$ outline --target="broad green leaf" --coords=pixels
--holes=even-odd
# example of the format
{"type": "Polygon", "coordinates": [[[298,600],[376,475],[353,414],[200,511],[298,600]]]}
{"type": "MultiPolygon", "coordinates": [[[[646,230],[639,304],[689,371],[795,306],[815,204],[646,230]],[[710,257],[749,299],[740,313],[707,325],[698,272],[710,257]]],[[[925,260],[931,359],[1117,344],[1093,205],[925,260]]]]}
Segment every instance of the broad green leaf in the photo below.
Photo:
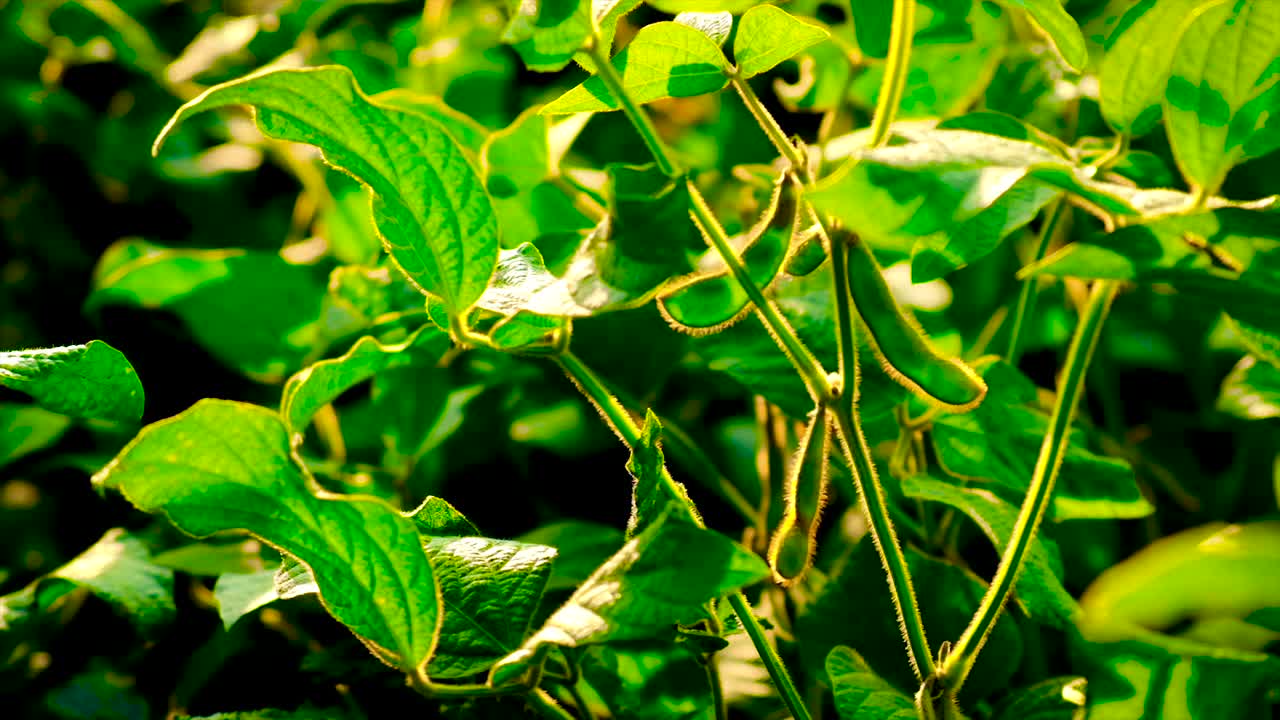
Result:
{"type": "MultiPolygon", "coordinates": [[[[1025,494],[1048,426],[1049,416],[1032,405],[1036,397],[1036,387],[1015,369],[1001,361],[989,364],[980,370],[990,389],[989,396],[977,410],[966,414],[941,416],[934,423],[932,435],[940,464],[951,474],[971,478],[985,478],[994,481],[991,490],[1017,500],[1025,494]]],[[[1098,455],[1088,450],[1083,431],[1076,429],[1071,433],[1054,492],[1051,516],[1057,521],[1092,518],[1134,518],[1149,515],[1154,509],[1138,490],[1131,467],[1124,461],[1098,455]]]]}
{"type": "Polygon", "coordinates": [[[512,45],[528,68],[536,71],[553,72],[564,68],[590,37],[592,32],[592,3],[587,0],[535,0],[531,2],[507,2],[512,9],[511,18],[501,37],[502,42],[512,45]]]}
{"type": "Polygon", "coordinates": [[[145,637],[153,637],[163,627],[172,623],[177,613],[173,595],[173,571],[153,563],[150,551],[143,541],[116,527],[109,531],[91,547],[71,561],[15,593],[0,597],[0,632],[11,630],[46,609],[55,601],[78,587],[85,589],[104,600],[133,623],[145,637]]]}
{"type": "Polygon", "coordinates": [[[486,669],[521,645],[548,581],[556,551],[550,547],[479,537],[432,537],[426,539],[425,550],[440,585],[444,617],[438,649],[427,667],[433,677],[449,678],[464,677],[486,669]]]}
{"type": "Polygon", "coordinates": [[[1224,381],[1217,403],[1218,410],[1246,420],[1253,420],[1280,417],[1280,368],[1248,354],[1238,362],[1224,381]]]}
{"type": "Polygon", "coordinates": [[[425,115],[438,123],[463,147],[478,157],[489,135],[488,130],[474,119],[448,106],[442,98],[413,92],[405,89],[393,89],[375,95],[373,99],[377,104],[425,115]]]}
{"type": "Polygon", "coordinates": [[[734,42],[734,57],[740,76],[747,78],[766,72],[782,62],[827,39],[830,35],[824,28],[805,20],[800,19],[773,5],[761,5],[752,8],[745,13],[739,22],[734,42]]]}
{"type": "Polygon", "coordinates": [[[421,535],[435,537],[460,537],[464,536],[477,537],[481,535],[477,527],[452,505],[445,500],[435,496],[429,496],[410,514],[421,535]]]}
{"type": "MultiPolygon", "coordinates": [[[[627,47],[610,61],[623,79],[623,86],[634,101],[641,104],[668,97],[689,97],[718,91],[727,85],[729,66],[717,44],[705,34],[686,25],[667,21],[644,26],[627,47]]],[[[592,77],[543,108],[542,114],[556,114],[618,110],[621,106],[599,77],[592,77]]]]}
{"type": "Polygon", "coordinates": [[[1050,40],[1069,69],[1077,73],[1083,73],[1088,63],[1088,54],[1083,35],[1075,20],[1063,7],[1061,0],[1001,0],[1002,4],[1025,11],[1050,40]]]}
{"type": "Polygon", "coordinates": [[[435,646],[440,619],[440,591],[412,520],[380,501],[367,497],[330,495],[318,490],[309,475],[292,462],[288,430],[275,413],[261,407],[221,400],[203,400],[176,417],[147,426],[108,466],[94,476],[95,486],[117,490],[143,511],[163,513],[177,528],[198,538],[230,530],[245,530],[303,562],[317,580],[322,601],[330,613],[359,636],[378,657],[404,671],[413,671],[429,658],[435,646]]]}
{"type": "MultiPolygon", "coordinates": [[[[686,279],[675,281],[662,291],[659,307],[665,317],[677,328],[696,334],[716,331],[742,318],[749,310],[750,298],[715,250],[703,257],[711,261],[700,263],[700,272],[686,279]]],[[[745,242],[739,252],[739,259],[758,288],[765,290],[778,275],[803,216],[800,205],[796,200],[799,191],[789,178],[783,177],[775,188],[769,205],[760,219],[746,234],[745,242]]]]}
{"type": "Polygon", "coordinates": [[[516,539],[522,542],[546,545],[556,549],[557,555],[547,589],[551,591],[575,588],[583,582],[625,542],[624,533],[615,527],[577,520],[565,520],[545,525],[516,539]]]}
{"type": "Polygon", "coordinates": [[[425,325],[403,342],[384,346],[372,337],[363,337],[342,356],[313,364],[288,379],[282,394],[280,413],[291,434],[293,445],[300,445],[304,434],[315,413],[350,388],[385,370],[413,366],[432,366],[441,358],[451,345],[448,335],[431,325],[425,325]]]}
{"type": "Polygon", "coordinates": [[[607,642],[641,640],[672,634],[677,623],[691,623],[702,617],[707,602],[767,577],[768,568],[759,557],[714,531],[707,530],[668,512],[632,539],[595,571],[520,649],[503,659],[494,669],[492,681],[499,686],[521,675],[553,645],[572,648],[607,642]]]}
{"type": "MultiPolygon", "coordinates": [[[[894,610],[884,579],[879,557],[868,537],[839,559],[803,613],[797,617],[794,629],[801,659],[807,671],[820,675],[830,651],[843,644],[856,650],[878,675],[903,693],[914,693],[919,685],[910,668],[899,628],[894,623],[868,622],[869,618],[893,617],[894,610]]],[[[905,551],[921,613],[935,652],[942,641],[959,637],[971,619],[988,586],[970,571],[907,547],[905,551]]],[[[1023,642],[1016,621],[1005,612],[998,620],[961,693],[961,703],[982,698],[1007,686],[1023,657],[1023,642]]]]}
{"type": "Polygon", "coordinates": [[[53,413],[36,406],[0,403],[0,427],[4,428],[4,432],[0,434],[0,468],[29,454],[53,446],[73,424],[72,419],[64,415],[53,413]]]}
{"type": "Polygon", "coordinates": [[[682,645],[667,646],[593,646],[585,652],[580,662],[584,679],[601,694],[614,716],[643,720],[710,720],[714,715],[714,702],[703,660],[691,649],[682,645]]]}
{"type": "Polygon", "coordinates": [[[0,385],[28,394],[44,409],[70,416],[126,422],[136,422],[142,417],[144,398],[143,388],[132,366],[122,353],[104,342],[94,340],[85,345],[0,352],[0,385]]]}
{"type": "Polygon", "coordinates": [[[634,479],[631,514],[628,521],[626,536],[629,540],[668,512],[685,521],[698,522],[689,512],[692,503],[683,484],[674,481],[667,471],[662,450],[659,445],[662,433],[662,425],[652,410],[647,410],[640,440],[633,446],[627,469],[634,479]]]}
{"type": "MultiPolygon", "coordinates": [[[[908,497],[943,503],[958,509],[973,520],[1000,553],[1004,552],[1013,533],[1018,508],[987,490],[971,487],[960,487],[924,476],[915,476],[902,481],[902,492],[908,497]]],[[[1069,626],[1077,606],[1070,594],[1062,586],[1062,564],[1056,548],[1047,538],[1037,536],[1033,541],[1016,588],[1018,598],[1030,616],[1046,624],[1060,628],[1069,626]]]]}
{"type": "Polygon", "coordinates": [[[269,569],[250,573],[230,573],[219,576],[214,586],[213,595],[218,608],[219,617],[225,630],[229,630],[241,618],[266,605],[279,599],[276,584],[277,570],[269,569]]]}
{"type": "Polygon", "coordinates": [[[260,553],[261,545],[258,541],[250,539],[232,543],[193,543],[159,553],[153,557],[153,562],[160,566],[198,576],[218,576],[227,573],[249,573],[262,570],[264,566],[260,553]]]}
{"type": "Polygon", "coordinates": [[[320,341],[319,325],[325,280],[314,268],[293,264],[277,254],[234,249],[220,250],[165,249],[139,241],[124,241],[112,246],[99,261],[93,291],[86,304],[89,311],[116,304],[171,311],[181,318],[198,343],[224,364],[263,382],[278,382],[302,365],[320,341]]]}
{"type": "Polygon", "coordinates": [[[1153,129],[1159,120],[1166,86],[1182,29],[1195,10],[1213,0],[1142,0],[1131,7],[1119,21],[1119,26],[1112,36],[1099,72],[1099,104],[1104,117],[1116,132],[1137,136],[1143,135],[1153,129]]]}
{"type": "Polygon", "coordinates": [[[999,704],[994,712],[993,720],[1078,720],[1081,709],[1085,707],[1088,694],[1088,683],[1084,677],[1059,677],[1048,679],[1015,691],[999,704]]]}
{"type": "Polygon", "coordinates": [[[1252,354],[1280,368],[1280,332],[1268,332],[1233,318],[1228,315],[1227,318],[1239,334],[1241,342],[1252,354]]]}
{"type": "Polygon", "coordinates": [[[193,114],[230,105],[254,106],[259,127],[269,136],[318,146],[328,162],[352,175],[372,189],[375,223],[394,262],[416,285],[441,297],[451,314],[466,311],[484,290],[497,259],[498,231],[493,211],[478,174],[462,147],[439,123],[426,115],[372,102],[359,88],[346,68],[333,66],[312,69],[282,70],[259,74],[212,88],[179,109],[156,140],[156,152],[177,124],[193,114]]]}
{"type": "Polygon", "coordinates": [[[326,241],[331,252],[340,262],[358,265],[374,265],[381,254],[381,244],[374,226],[367,189],[339,173],[329,173],[326,179],[332,201],[325,204],[320,210],[317,218],[318,232],[326,241]]]}
{"type": "Polygon", "coordinates": [[[894,687],[875,673],[856,651],[848,647],[840,646],[833,649],[826,659],[826,672],[832,687],[837,713],[842,720],[917,720],[918,716],[912,698],[894,687]]]}
{"type": "Polygon", "coordinates": [[[549,124],[545,116],[532,109],[524,112],[508,127],[489,136],[480,153],[480,162],[486,188],[494,199],[508,198],[520,193],[529,191],[540,182],[552,175],[553,169],[550,155],[549,124]]]}
{"type": "Polygon", "coordinates": [[[733,16],[727,12],[683,12],[676,15],[674,21],[698,30],[709,37],[717,46],[722,47],[730,35],[733,29],[733,16]]]}
{"type": "Polygon", "coordinates": [[[1212,5],[1202,7],[1190,17],[1179,42],[1164,97],[1167,128],[1175,160],[1189,184],[1215,194],[1232,166],[1243,159],[1260,156],[1280,145],[1280,68],[1280,4],[1245,0],[1222,0],[1212,5]]]}

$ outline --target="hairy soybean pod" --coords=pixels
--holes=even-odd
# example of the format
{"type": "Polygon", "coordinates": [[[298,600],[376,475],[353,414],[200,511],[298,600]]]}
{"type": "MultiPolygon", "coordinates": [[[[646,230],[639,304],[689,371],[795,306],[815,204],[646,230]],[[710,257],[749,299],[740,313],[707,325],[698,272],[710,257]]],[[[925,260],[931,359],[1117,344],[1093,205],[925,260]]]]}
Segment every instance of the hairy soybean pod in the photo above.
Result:
{"type": "MultiPolygon", "coordinates": [[[[1280,521],[1263,521],[1241,524],[1210,523],[1159,539],[1101,574],[1081,597],[1082,621],[1079,626],[1087,638],[1102,642],[1131,638],[1136,630],[1165,630],[1188,620],[1242,619],[1257,610],[1280,607],[1280,521]]],[[[1233,637],[1218,637],[1216,645],[1233,646],[1233,637]]],[[[1197,639],[1205,639],[1202,628],[1197,639]]]]}
{"type": "MultiPolygon", "coordinates": [[[[727,327],[746,315],[750,308],[750,298],[727,268],[721,268],[711,273],[693,276],[677,282],[672,290],[665,291],[658,303],[660,310],[669,323],[678,330],[697,335],[714,333],[727,327]]],[[[739,256],[752,281],[761,289],[768,287],[777,275],[787,255],[799,217],[798,186],[793,177],[784,174],[775,185],[769,206],[755,226],[749,231],[747,243],[739,256]]]]}
{"type": "Polygon", "coordinates": [[[938,352],[916,322],[896,301],[870,248],[854,234],[842,230],[833,235],[832,242],[845,242],[849,247],[847,265],[850,289],[856,309],[868,331],[873,349],[886,373],[896,382],[923,399],[955,411],[965,411],[975,408],[985,396],[987,389],[985,382],[967,365],[957,358],[947,357],[938,352]]]}
{"type": "Polygon", "coordinates": [[[831,429],[825,406],[819,406],[814,412],[786,477],[783,489],[784,506],[782,518],[774,532],[769,546],[768,559],[775,581],[787,585],[799,579],[811,566],[816,547],[816,535],[826,494],[828,457],[831,429]]]}

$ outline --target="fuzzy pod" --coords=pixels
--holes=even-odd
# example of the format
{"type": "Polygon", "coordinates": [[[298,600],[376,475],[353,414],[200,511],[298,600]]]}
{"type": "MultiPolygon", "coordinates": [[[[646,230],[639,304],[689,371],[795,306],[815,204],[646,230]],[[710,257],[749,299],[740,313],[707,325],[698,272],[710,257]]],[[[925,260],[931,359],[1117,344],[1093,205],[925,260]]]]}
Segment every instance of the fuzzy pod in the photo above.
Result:
{"type": "Polygon", "coordinates": [[[826,407],[820,405],[813,413],[785,479],[783,490],[783,515],[772,536],[768,552],[768,561],[775,580],[782,585],[788,585],[800,579],[812,564],[816,549],[817,533],[822,510],[826,502],[831,426],[826,407]]]}

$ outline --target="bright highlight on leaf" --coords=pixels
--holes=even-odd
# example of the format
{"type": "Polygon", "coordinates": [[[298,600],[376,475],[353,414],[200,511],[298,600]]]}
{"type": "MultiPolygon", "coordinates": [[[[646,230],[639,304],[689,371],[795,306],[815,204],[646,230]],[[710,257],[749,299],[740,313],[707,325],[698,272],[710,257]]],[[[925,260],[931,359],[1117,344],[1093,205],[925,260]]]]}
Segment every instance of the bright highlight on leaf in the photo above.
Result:
{"type": "Polygon", "coordinates": [[[76,417],[134,423],[142,417],[144,397],[142,386],[132,366],[122,353],[102,341],[94,340],[85,345],[53,348],[0,352],[0,385],[30,395],[39,405],[48,410],[76,417]]]}
{"type": "Polygon", "coordinates": [[[795,17],[779,7],[772,5],[759,5],[747,11],[740,20],[734,42],[734,58],[738,66],[738,73],[745,79],[768,71],[780,63],[827,39],[829,33],[819,26],[795,17]]]}

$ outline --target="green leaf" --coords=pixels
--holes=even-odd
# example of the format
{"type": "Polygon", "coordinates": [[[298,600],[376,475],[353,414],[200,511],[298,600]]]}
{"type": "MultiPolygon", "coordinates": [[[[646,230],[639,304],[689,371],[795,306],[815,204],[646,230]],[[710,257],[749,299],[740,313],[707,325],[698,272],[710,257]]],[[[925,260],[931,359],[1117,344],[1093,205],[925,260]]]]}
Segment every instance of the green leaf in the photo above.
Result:
{"type": "Polygon", "coordinates": [[[734,42],[734,56],[740,76],[745,79],[766,72],[782,62],[827,39],[830,35],[825,29],[815,24],[795,17],[773,5],[759,5],[748,10],[740,20],[734,42]]]}
{"type": "Polygon", "coordinates": [[[0,436],[0,468],[29,454],[42,450],[55,444],[72,425],[72,419],[64,415],[53,413],[36,406],[0,403],[0,424],[5,430],[0,436]]]}
{"type": "Polygon", "coordinates": [[[708,36],[717,46],[722,47],[730,35],[733,29],[733,16],[727,12],[683,12],[676,15],[674,21],[693,28],[708,36]]]}
{"type": "Polygon", "coordinates": [[[154,638],[159,630],[173,622],[177,613],[173,595],[173,571],[153,563],[150,551],[142,541],[121,529],[108,530],[94,545],[66,564],[18,591],[0,598],[0,632],[10,630],[46,609],[55,601],[80,586],[104,600],[133,623],[145,637],[154,638]]]}
{"type": "MultiPolygon", "coordinates": [[[[651,24],[642,28],[628,46],[611,61],[621,76],[624,88],[635,102],[641,104],[668,97],[689,97],[718,91],[728,84],[729,66],[717,44],[705,34],[684,24],[669,21],[651,24]]],[[[618,110],[621,106],[599,77],[592,77],[543,108],[542,114],[556,114],[618,110]]]]}
{"type": "Polygon", "coordinates": [[[318,146],[329,163],[351,174],[372,189],[375,223],[392,258],[407,277],[422,288],[441,297],[452,315],[467,310],[484,290],[497,259],[498,231],[493,211],[478,174],[458,142],[438,122],[420,113],[377,104],[362,93],[348,69],[333,66],[311,69],[271,71],[217,86],[181,107],[156,140],[156,152],[178,123],[199,112],[230,105],[250,105],[256,109],[258,126],[269,136],[318,146]]]}
{"type": "Polygon", "coordinates": [[[480,153],[480,163],[488,192],[495,199],[511,197],[519,193],[529,191],[539,183],[553,174],[547,117],[530,108],[523,113],[506,128],[490,135],[480,153]]]}
{"type": "Polygon", "coordinates": [[[1076,720],[1086,704],[1088,684],[1084,677],[1059,677],[1042,681],[1014,692],[999,704],[993,714],[994,720],[1076,720]]]}
{"type": "Polygon", "coordinates": [[[832,687],[837,713],[842,720],[917,720],[918,716],[912,698],[901,692],[877,675],[854,649],[841,646],[833,649],[826,659],[826,671],[832,687]]]}
{"type": "Polygon", "coordinates": [[[584,679],[601,694],[614,717],[642,720],[708,720],[713,709],[714,701],[702,658],[684,645],[652,647],[629,645],[625,646],[593,646],[584,653],[580,663],[584,679]]]}
{"type": "MultiPolygon", "coordinates": [[[[995,481],[992,490],[1018,500],[1025,494],[1048,426],[1049,416],[1033,406],[1036,396],[1036,387],[1012,366],[1000,361],[988,364],[980,370],[990,389],[989,396],[977,410],[966,414],[941,416],[934,423],[932,435],[939,461],[949,474],[971,478],[985,478],[995,481]]],[[[1143,517],[1154,511],[1137,487],[1132,468],[1125,461],[1097,455],[1088,450],[1083,431],[1076,429],[1071,433],[1056,485],[1052,506],[1052,517],[1058,521],[1093,518],[1117,519],[1143,517]]]]}
{"type": "Polygon", "coordinates": [[[1083,34],[1073,17],[1064,9],[1060,0],[1001,0],[1002,4],[1025,11],[1050,40],[1069,69],[1077,73],[1083,73],[1088,63],[1088,54],[1083,34]]]}
{"type": "Polygon", "coordinates": [[[156,564],[193,575],[202,576],[217,576],[227,573],[250,573],[264,569],[260,554],[261,544],[255,540],[243,540],[235,543],[193,543],[159,553],[152,559],[156,564]]]}
{"type": "Polygon", "coordinates": [[[406,89],[399,88],[379,93],[373,97],[377,104],[425,115],[438,123],[463,147],[478,157],[489,134],[486,128],[467,115],[448,106],[442,98],[418,93],[406,89]]]}
{"type": "Polygon", "coordinates": [[[607,642],[642,640],[673,633],[676,623],[689,624],[703,616],[705,603],[766,577],[769,569],[758,556],[715,532],[701,528],[669,511],[632,539],[595,571],[521,648],[502,660],[494,669],[492,683],[501,685],[525,672],[552,645],[572,648],[607,642]]]}
{"type": "Polygon", "coordinates": [[[534,0],[534,2],[510,2],[513,11],[509,22],[502,34],[502,42],[512,45],[528,68],[536,71],[553,72],[564,68],[590,37],[592,32],[592,3],[585,0],[534,0]]]}
{"type": "Polygon", "coordinates": [[[674,14],[684,12],[728,12],[734,14],[739,14],[759,4],[763,0],[648,0],[648,4],[665,13],[674,14]]]}
{"type": "Polygon", "coordinates": [[[225,630],[229,630],[239,619],[279,598],[276,585],[277,570],[270,569],[249,573],[230,573],[222,575],[216,581],[213,592],[220,619],[225,630]]]}
{"type": "Polygon", "coordinates": [[[1260,156],[1280,145],[1280,119],[1280,7],[1274,3],[1243,0],[1223,0],[1192,15],[1179,41],[1164,97],[1167,129],[1175,160],[1189,184],[1215,194],[1232,166],[1243,159],[1260,156]]]}
{"type": "Polygon", "coordinates": [[[477,527],[460,512],[444,499],[434,496],[428,496],[410,515],[421,535],[435,537],[458,537],[467,536],[476,537],[482,535],[477,527]]]}
{"type": "Polygon", "coordinates": [[[444,616],[438,647],[427,668],[432,677],[450,678],[465,677],[486,669],[521,645],[550,576],[555,550],[546,546],[477,537],[433,537],[427,539],[424,548],[440,585],[444,616]]]}
{"type": "Polygon", "coordinates": [[[181,318],[198,343],[224,364],[263,382],[278,382],[302,365],[321,341],[319,327],[325,279],[312,268],[291,263],[277,254],[234,249],[220,250],[165,249],[140,241],[124,241],[112,246],[101,258],[95,274],[94,289],[86,304],[91,313],[103,306],[116,304],[171,311],[181,318]]]}
{"type": "Polygon", "coordinates": [[[632,448],[631,456],[627,464],[627,469],[634,479],[631,514],[628,520],[626,538],[632,538],[668,512],[688,522],[698,522],[688,511],[692,503],[684,486],[671,478],[666,468],[663,453],[659,445],[663,427],[651,409],[647,411],[640,439],[632,448]]]}
{"type": "Polygon", "coordinates": [[[384,345],[371,337],[363,337],[342,356],[313,364],[289,378],[283,390],[280,412],[290,433],[294,447],[300,445],[304,434],[316,412],[334,400],[348,389],[382,371],[397,368],[434,365],[452,345],[448,335],[431,325],[424,325],[402,343],[384,345]]]}
{"type": "Polygon", "coordinates": [[[132,366],[122,353],[102,341],[94,340],[85,345],[0,352],[0,384],[31,396],[42,408],[74,417],[130,422],[137,422],[142,417],[144,398],[142,386],[132,366]]]}
{"type": "Polygon", "coordinates": [[[358,635],[378,657],[404,671],[413,671],[432,655],[440,622],[439,591],[413,522],[378,499],[334,496],[320,492],[308,474],[292,462],[289,433],[276,414],[261,407],[221,400],[203,400],[176,417],[147,426],[108,466],[93,477],[96,486],[118,490],[144,512],[161,512],[179,529],[198,538],[230,530],[245,530],[303,562],[317,580],[322,602],[331,614],[358,635]]]}
{"type": "Polygon", "coordinates": [[[1197,7],[1205,5],[1208,0],[1144,0],[1133,5],[1119,21],[1118,29],[1112,34],[1107,51],[1099,72],[1099,104],[1104,117],[1115,131],[1135,136],[1143,135],[1152,130],[1160,119],[1162,102],[1171,67],[1186,18],[1192,15],[1197,7]]]}
{"type": "Polygon", "coordinates": [[[180,715],[175,716],[175,720],[350,720],[354,716],[345,710],[337,708],[316,708],[305,707],[295,710],[287,710],[271,708],[259,710],[237,712],[219,713],[213,715],[199,716],[180,715]]]}
{"type": "Polygon", "coordinates": [[[625,542],[624,533],[615,527],[577,520],[565,520],[540,527],[518,538],[522,542],[549,546],[556,549],[557,555],[547,589],[551,591],[575,588],[583,582],[625,542]]]}
{"type": "Polygon", "coordinates": [[[1280,417],[1280,369],[1268,362],[1259,361],[1256,356],[1247,355],[1238,362],[1224,381],[1217,403],[1218,410],[1246,420],[1254,420],[1280,417]]]}
{"type": "MultiPolygon", "coordinates": [[[[1078,605],[1062,585],[1062,563],[1056,547],[1046,538],[1037,535],[1032,541],[1023,570],[1016,587],[1017,597],[1031,617],[1045,624],[1061,628],[1069,626],[1078,605]]],[[[991,541],[999,554],[1004,552],[1011,538],[1018,513],[1017,508],[989,491],[971,487],[958,487],[923,475],[902,480],[902,491],[908,497],[937,502],[959,509],[973,521],[991,541]]]]}

